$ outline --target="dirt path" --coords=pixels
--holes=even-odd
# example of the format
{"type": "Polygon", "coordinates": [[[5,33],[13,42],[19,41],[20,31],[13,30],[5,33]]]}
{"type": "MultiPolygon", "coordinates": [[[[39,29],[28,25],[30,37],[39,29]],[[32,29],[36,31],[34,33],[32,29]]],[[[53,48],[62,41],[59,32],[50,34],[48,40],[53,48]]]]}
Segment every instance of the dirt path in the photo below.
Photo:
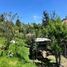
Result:
{"type": "Polygon", "coordinates": [[[67,67],[67,58],[66,61],[62,63],[61,64],[65,67],[67,67]]]}
{"type": "Polygon", "coordinates": [[[61,64],[65,67],[67,67],[67,58],[64,58],[62,55],[61,60],[61,64]]]}
{"type": "MultiPolygon", "coordinates": [[[[67,58],[66,58],[62,56],[61,57],[61,65],[64,65],[62,66],[67,67],[67,58]]],[[[51,58],[53,62],[55,61],[55,57],[53,56],[49,56],[50,60],[51,58]]]]}
{"type": "Polygon", "coordinates": [[[67,62],[66,62],[62,64],[64,67],[67,67],[67,62]]]}

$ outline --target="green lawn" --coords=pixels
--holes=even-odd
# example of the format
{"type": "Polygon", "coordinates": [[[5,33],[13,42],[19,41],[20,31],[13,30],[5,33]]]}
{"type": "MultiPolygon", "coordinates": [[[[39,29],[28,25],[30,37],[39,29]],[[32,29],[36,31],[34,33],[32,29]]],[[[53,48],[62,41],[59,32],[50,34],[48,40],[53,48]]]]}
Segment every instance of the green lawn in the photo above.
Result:
{"type": "Polygon", "coordinates": [[[25,63],[22,63],[19,59],[15,57],[16,58],[12,57],[14,58],[2,57],[0,57],[0,67],[36,67],[35,64],[29,62],[24,64],[25,63]]]}

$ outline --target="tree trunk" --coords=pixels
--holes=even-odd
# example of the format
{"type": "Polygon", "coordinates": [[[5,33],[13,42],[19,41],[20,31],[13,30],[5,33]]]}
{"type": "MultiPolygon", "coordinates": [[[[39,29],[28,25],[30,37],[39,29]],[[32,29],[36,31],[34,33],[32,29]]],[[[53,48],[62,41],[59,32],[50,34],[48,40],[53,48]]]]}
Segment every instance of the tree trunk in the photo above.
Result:
{"type": "Polygon", "coordinates": [[[59,51],[59,58],[58,56],[59,62],[59,67],[61,64],[61,53],[59,51]]]}
{"type": "Polygon", "coordinates": [[[64,51],[64,55],[66,58],[66,45],[64,45],[64,49],[65,47],[64,51]]]}

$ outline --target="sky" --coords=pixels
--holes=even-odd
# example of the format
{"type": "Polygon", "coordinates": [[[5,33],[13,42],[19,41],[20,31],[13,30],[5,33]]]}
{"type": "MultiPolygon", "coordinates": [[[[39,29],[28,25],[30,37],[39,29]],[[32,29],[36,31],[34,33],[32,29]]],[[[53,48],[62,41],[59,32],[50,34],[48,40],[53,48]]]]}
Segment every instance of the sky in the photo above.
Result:
{"type": "Polygon", "coordinates": [[[0,0],[0,13],[7,12],[18,13],[19,16],[21,20],[25,23],[31,23],[35,22],[40,23],[42,19],[42,17],[43,11],[47,10],[50,14],[52,11],[55,11],[57,15],[61,17],[61,18],[65,18],[63,17],[67,16],[67,0],[0,0]]]}

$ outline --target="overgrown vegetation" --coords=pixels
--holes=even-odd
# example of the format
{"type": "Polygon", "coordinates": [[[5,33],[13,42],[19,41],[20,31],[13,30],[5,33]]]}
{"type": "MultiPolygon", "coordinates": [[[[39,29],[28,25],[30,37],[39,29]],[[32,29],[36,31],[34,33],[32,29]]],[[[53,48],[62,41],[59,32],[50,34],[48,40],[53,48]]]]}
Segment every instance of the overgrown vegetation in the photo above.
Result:
{"type": "MultiPolygon", "coordinates": [[[[42,23],[38,24],[35,23],[31,24],[23,24],[21,20],[17,19],[16,18],[16,22],[15,21],[14,18],[16,17],[16,13],[15,15],[10,14],[12,13],[1,14],[0,17],[0,67],[36,67],[36,65],[31,62],[29,58],[29,50],[30,44],[32,44],[31,40],[32,42],[32,38],[33,39],[37,37],[44,37],[42,38],[46,37],[51,39],[51,45],[50,49],[53,51],[56,58],[59,56],[60,58],[60,54],[63,50],[63,47],[61,46],[62,42],[62,40],[66,40],[67,38],[67,25],[63,23],[61,19],[59,17],[55,17],[55,13],[52,18],[52,16],[48,16],[50,15],[46,12],[44,12],[43,15],[42,23]],[[15,24],[14,25],[14,21],[15,23],[15,24]]],[[[57,62],[57,59],[56,60],[57,62]]]]}

